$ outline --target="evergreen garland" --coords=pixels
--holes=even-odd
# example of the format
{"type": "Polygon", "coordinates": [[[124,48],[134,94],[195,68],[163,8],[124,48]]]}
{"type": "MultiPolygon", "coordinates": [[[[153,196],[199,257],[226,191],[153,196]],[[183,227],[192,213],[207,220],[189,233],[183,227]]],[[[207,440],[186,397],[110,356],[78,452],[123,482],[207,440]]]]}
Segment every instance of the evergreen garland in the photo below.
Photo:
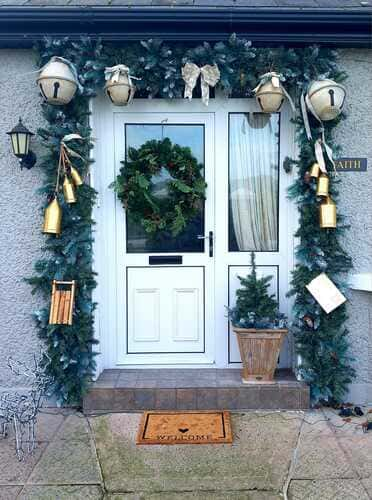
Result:
{"type": "MultiPolygon", "coordinates": [[[[294,319],[292,330],[296,343],[297,352],[301,357],[299,372],[310,386],[312,400],[333,404],[341,402],[347,390],[348,385],[355,376],[355,370],[351,367],[352,360],[348,352],[349,348],[348,330],[344,326],[347,318],[345,303],[327,315],[305,287],[310,281],[324,271],[342,292],[346,293],[347,286],[345,281],[346,273],[352,268],[352,262],[340,242],[342,235],[347,228],[344,222],[344,217],[337,211],[337,229],[322,229],[319,225],[319,200],[316,195],[316,182],[308,178],[309,167],[315,160],[313,143],[308,143],[301,119],[297,120],[297,139],[300,149],[298,164],[298,178],[289,190],[289,196],[296,202],[299,213],[299,227],[295,236],[299,238],[299,244],[296,249],[296,265],[292,277],[290,296],[295,296],[293,311],[294,319]]],[[[332,131],[337,122],[325,122],[327,143],[332,145],[334,152],[340,150],[332,140],[332,131]]],[[[338,196],[337,187],[338,179],[333,175],[331,179],[329,192],[332,199],[337,200],[338,196]]],[[[333,168],[328,164],[328,171],[333,168]]]]}
{"type": "MultiPolygon", "coordinates": [[[[46,148],[39,164],[45,174],[45,182],[39,191],[44,197],[53,190],[57,168],[60,139],[68,133],[78,133],[85,138],[90,138],[88,99],[104,86],[104,67],[122,63],[130,67],[132,74],[142,79],[136,82],[138,96],[170,99],[183,97],[184,83],[181,76],[181,68],[187,61],[200,65],[217,63],[222,76],[217,86],[229,97],[252,97],[252,90],[257,84],[261,75],[273,70],[283,75],[283,84],[297,102],[300,93],[314,79],[325,76],[340,82],[345,76],[337,69],[336,51],[326,48],[254,48],[249,41],[232,36],[229,40],[212,44],[206,42],[195,47],[180,43],[166,44],[158,40],[125,43],[120,47],[85,38],[77,42],[61,39],[46,40],[38,46],[41,67],[54,55],[62,56],[75,63],[83,89],[68,105],[59,108],[44,103],[43,112],[47,125],[37,132],[46,148]]],[[[96,194],[90,186],[84,184],[79,190],[77,204],[63,206],[63,231],[60,238],[46,237],[45,254],[35,265],[36,275],[29,280],[36,292],[42,292],[46,299],[46,307],[36,313],[39,336],[45,341],[50,358],[49,373],[55,381],[55,390],[60,403],[79,403],[95,370],[92,291],[95,286],[95,278],[92,268],[92,209],[96,194]],[[51,283],[53,279],[76,279],[78,285],[73,326],[48,325],[48,319],[51,283]]],[[[340,237],[345,228],[340,221],[336,230],[320,230],[318,222],[318,205],[313,184],[307,182],[303,176],[315,160],[313,144],[307,141],[301,117],[296,122],[299,151],[298,178],[290,191],[291,197],[296,200],[300,214],[299,243],[296,254],[298,262],[292,279],[292,292],[295,296],[295,337],[298,351],[302,356],[301,375],[311,384],[313,400],[341,400],[353,375],[348,350],[347,332],[343,326],[346,319],[346,309],[343,305],[327,316],[306,290],[305,285],[320,272],[325,272],[342,289],[342,275],[351,267],[350,259],[340,245],[340,237]],[[311,329],[304,319],[308,316],[314,319],[311,329]]],[[[74,146],[84,158],[89,159],[90,140],[74,146]]],[[[327,141],[332,144],[332,132],[337,123],[325,122],[327,141]]],[[[87,163],[76,162],[81,173],[87,174],[87,163]]],[[[331,195],[336,200],[335,182],[331,183],[331,195]]],[[[317,124],[312,123],[314,137],[318,137],[317,124]]]]}

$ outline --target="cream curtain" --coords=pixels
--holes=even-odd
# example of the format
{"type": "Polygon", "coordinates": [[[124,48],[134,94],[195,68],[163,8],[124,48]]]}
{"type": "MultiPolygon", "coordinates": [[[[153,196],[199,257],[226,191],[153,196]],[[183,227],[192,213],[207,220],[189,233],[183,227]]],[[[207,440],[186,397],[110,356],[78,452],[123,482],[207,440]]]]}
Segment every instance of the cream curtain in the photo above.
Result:
{"type": "Polygon", "coordinates": [[[239,251],[277,251],[278,225],[278,164],[279,114],[268,115],[263,113],[243,114],[230,114],[230,198],[232,222],[239,251]]]}

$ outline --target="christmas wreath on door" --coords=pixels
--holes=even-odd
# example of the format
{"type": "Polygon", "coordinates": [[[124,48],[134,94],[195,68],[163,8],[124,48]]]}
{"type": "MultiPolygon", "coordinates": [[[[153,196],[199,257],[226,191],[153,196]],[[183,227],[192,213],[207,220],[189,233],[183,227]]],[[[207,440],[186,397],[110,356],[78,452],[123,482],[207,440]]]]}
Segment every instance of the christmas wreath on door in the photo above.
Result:
{"type": "Polygon", "coordinates": [[[129,148],[120,172],[112,186],[117,193],[118,197],[131,220],[140,224],[150,236],[162,231],[169,231],[173,237],[179,235],[198,214],[202,208],[205,198],[207,185],[204,179],[203,170],[203,164],[199,163],[189,148],[172,143],[168,137],[161,140],[149,140],[138,148],[129,148]]]}

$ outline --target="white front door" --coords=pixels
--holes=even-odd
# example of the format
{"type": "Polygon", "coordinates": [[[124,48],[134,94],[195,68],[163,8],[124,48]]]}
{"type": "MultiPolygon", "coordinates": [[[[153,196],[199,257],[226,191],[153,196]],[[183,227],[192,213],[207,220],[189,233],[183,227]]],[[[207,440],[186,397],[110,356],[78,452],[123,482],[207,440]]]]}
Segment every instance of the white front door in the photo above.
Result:
{"type": "MultiPolygon", "coordinates": [[[[271,290],[278,298],[282,312],[289,314],[289,303],[286,297],[293,261],[294,211],[287,199],[287,189],[293,177],[283,169],[284,158],[294,156],[294,139],[289,110],[285,106],[281,114],[263,115],[253,99],[211,99],[208,109],[198,101],[135,100],[129,108],[116,108],[101,97],[94,104],[94,127],[97,143],[95,148],[96,166],[93,170],[93,182],[100,194],[95,216],[97,223],[95,251],[96,268],[99,274],[96,298],[98,303],[97,328],[102,368],[125,366],[239,366],[239,352],[226,317],[226,305],[233,305],[239,276],[250,272],[250,252],[255,251],[258,274],[272,275],[271,290]],[[149,238],[139,225],[130,221],[122,206],[108,186],[118,173],[130,147],[138,148],[147,141],[166,137],[176,144],[190,147],[193,154],[204,167],[204,176],[207,184],[206,201],[199,214],[179,237],[174,238],[165,233],[156,238],[149,238]]],[[[291,366],[290,347],[288,341],[281,354],[279,367],[291,366]]],[[[161,192],[163,178],[159,176],[154,181],[161,192]]]]}
{"type": "MultiPolygon", "coordinates": [[[[214,266],[213,245],[214,221],[214,115],[209,113],[198,114],[180,113],[129,113],[119,113],[115,117],[115,162],[117,166],[126,157],[130,148],[138,148],[148,141],[169,138],[173,144],[190,148],[193,155],[202,166],[207,188],[206,199],[198,214],[176,238],[167,230],[150,237],[138,223],[132,221],[129,214],[125,215],[120,202],[117,207],[117,229],[119,264],[118,271],[122,276],[124,287],[121,292],[124,297],[120,308],[119,337],[123,342],[119,348],[128,363],[214,363],[213,331],[214,325],[214,266]]],[[[167,196],[166,184],[169,175],[164,172],[153,178],[154,192],[157,196],[167,196]]]]}

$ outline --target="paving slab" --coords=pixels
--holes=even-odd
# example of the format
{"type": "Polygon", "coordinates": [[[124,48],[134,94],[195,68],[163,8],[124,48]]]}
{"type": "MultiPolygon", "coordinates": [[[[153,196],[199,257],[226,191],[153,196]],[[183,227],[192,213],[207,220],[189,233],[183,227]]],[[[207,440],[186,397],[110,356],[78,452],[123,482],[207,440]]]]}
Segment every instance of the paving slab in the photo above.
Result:
{"type": "Polygon", "coordinates": [[[22,488],[21,486],[0,486],[0,500],[14,500],[20,492],[22,488]]]}
{"type": "Polygon", "coordinates": [[[336,500],[340,499],[349,500],[369,500],[369,497],[364,488],[360,480],[336,479],[338,480],[295,480],[291,481],[288,493],[289,500],[336,500]]]}
{"type": "Polygon", "coordinates": [[[39,442],[48,442],[52,440],[62,423],[65,419],[65,416],[59,412],[53,411],[54,410],[45,409],[40,412],[38,416],[36,428],[36,440],[39,442]]]}
{"type": "Polygon", "coordinates": [[[344,478],[357,479],[357,475],[338,442],[336,438],[332,435],[323,434],[315,435],[311,433],[301,434],[298,446],[297,454],[292,477],[295,479],[331,479],[344,478]]]}
{"type": "Polygon", "coordinates": [[[303,424],[301,428],[301,436],[314,437],[333,437],[333,430],[329,424],[329,420],[327,416],[323,414],[323,412],[316,410],[305,412],[303,414],[303,424]]]}
{"type": "Polygon", "coordinates": [[[120,492],[166,493],[215,491],[216,492],[242,490],[263,490],[279,494],[287,474],[293,449],[297,441],[301,420],[297,418],[284,419],[280,413],[261,414],[251,413],[234,413],[231,418],[235,442],[231,445],[174,445],[136,446],[135,441],[141,414],[114,414],[91,418],[90,420],[107,491],[111,493],[120,492]]]}
{"type": "Polygon", "coordinates": [[[17,500],[67,500],[71,499],[82,500],[99,500],[103,498],[103,492],[100,486],[83,486],[79,485],[57,486],[46,486],[26,485],[17,498],[17,500]]]}
{"type": "Polygon", "coordinates": [[[24,460],[20,462],[16,456],[14,439],[11,437],[4,439],[0,439],[0,485],[23,485],[30,475],[35,465],[38,461],[47,445],[46,443],[40,443],[37,447],[32,455],[26,455],[24,460]]]}
{"type": "Polygon", "coordinates": [[[75,413],[75,414],[68,416],[58,430],[54,438],[58,440],[79,441],[89,441],[91,438],[89,426],[88,422],[85,416],[81,413],[75,413]]]}
{"type": "Polygon", "coordinates": [[[91,441],[83,439],[79,440],[72,440],[56,439],[49,444],[40,460],[35,467],[28,480],[28,484],[70,485],[79,484],[101,484],[101,478],[94,448],[91,441]]]}
{"type": "MultiPolygon", "coordinates": [[[[58,410],[48,409],[43,409],[38,415],[35,430],[35,435],[37,443],[44,442],[48,442],[52,440],[64,420],[67,417],[58,410]]],[[[14,432],[13,425],[9,425],[8,430],[8,435],[7,440],[14,440],[14,432]]],[[[0,437],[0,447],[2,441],[0,437]]]]}
{"type": "Polygon", "coordinates": [[[346,454],[350,459],[354,467],[358,472],[359,477],[369,479],[372,475],[372,433],[368,433],[364,434],[344,437],[339,437],[339,442],[346,454]]]}
{"type": "Polygon", "coordinates": [[[366,491],[370,498],[372,498],[372,473],[371,476],[368,478],[362,478],[361,481],[366,491]]]}
{"type": "Polygon", "coordinates": [[[126,494],[109,494],[103,498],[106,500],[176,500],[180,499],[185,500],[192,500],[196,499],[203,500],[282,500],[283,497],[277,493],[261,491],[241,491],[208,492],[202,491],[204,492],[166,493],[146,494],[142,493],[126,494]]]}

